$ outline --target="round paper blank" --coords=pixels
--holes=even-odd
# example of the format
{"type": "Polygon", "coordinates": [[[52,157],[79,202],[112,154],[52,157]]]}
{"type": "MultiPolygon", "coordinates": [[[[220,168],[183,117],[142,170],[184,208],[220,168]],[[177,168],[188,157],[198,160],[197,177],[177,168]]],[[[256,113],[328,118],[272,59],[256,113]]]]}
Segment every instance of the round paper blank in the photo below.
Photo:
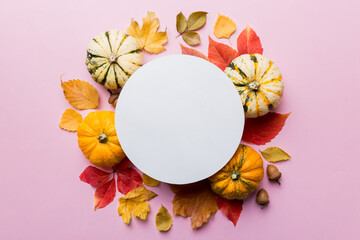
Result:
{"type": "Polygon", "coordinates": [[[175,184],[184,184],[198,181],[206,178],[217,172],[228,162],[235,152],[241,140],[244,123],[244,115],[241,100],[232,82],[218,67],[203,59],[186,55],[171,55],[156,59],[146,64],[135,72],[127,82],[122,90],[117,103],[115,120],[117,133],[120,143],[126,154],[137,168],[151,177],[160,181],[175,184]]]}

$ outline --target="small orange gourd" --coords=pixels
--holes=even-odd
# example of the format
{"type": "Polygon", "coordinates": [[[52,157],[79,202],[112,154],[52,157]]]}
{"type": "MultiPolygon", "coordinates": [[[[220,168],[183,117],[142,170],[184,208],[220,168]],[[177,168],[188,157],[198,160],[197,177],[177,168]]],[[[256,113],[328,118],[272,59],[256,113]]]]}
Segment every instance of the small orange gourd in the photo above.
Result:
{"type": "Polygon", "coordinates": [[[241,144],[233,156],[227,164],[218,172],[209,178],[212,190],[217,194],[222,197],[230,200],[233,199],[242,199],[248,196],[252,192],[258,188],[260,183],[263,178],[264,172],[263,165],[263,161],[259,153],[258,154],[255,150],[248,146],[241,144]]]}
{"type": "Polygon", "coordinates": [[[111,111],[95,111],[89,113],[77,128],[78,144],[85,156],[93,164],[100,167],[111,167],[115,165],[121,161],[125,158],[125,154],[122,148],[119,143],[115,129],[115,113],[111,111]]]}

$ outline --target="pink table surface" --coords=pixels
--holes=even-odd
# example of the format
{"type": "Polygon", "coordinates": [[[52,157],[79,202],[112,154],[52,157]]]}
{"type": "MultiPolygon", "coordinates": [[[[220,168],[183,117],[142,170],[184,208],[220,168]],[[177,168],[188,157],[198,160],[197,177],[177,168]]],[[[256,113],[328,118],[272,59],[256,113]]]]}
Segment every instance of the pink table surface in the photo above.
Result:
{"type": "MultiPolygon", "coordinates": [[[[1,161],[0,174],[0,239],[241,239],[360,239],[360,210],[359,175],[360,160],[358,152],[360,131],[359,124],[359,66],[360,62],[359,1],[296,1],[274,0],[245,1],[241,0],[223,1],[144,1],[93,1],[48,1],[35,1],[9,1],[1,3],[0,14],[1,43],[0,70],[2,86],[0,90],[1,161]],[[157,55],[145,54],[145,62],[163,55],[180,53],[179,43],[183,40],[176,38],[175,15],[182,10],[186,16],[196,10],[208,11],[208,23],[200,32],[202,43],[197,49],[207,53],[208,34],[213,37],[212,28],[218,12],[233,17],[238,27],[231,39],[232,44],[236,47],[236,37],[248,23],[256,30],[262,41],[265,55],[277,63],[283,74],[285,85],[284,98],[277,112],[283,113],[292,112],[282,132],[268,145],[255,148],[260,149],[270,146],[280,146],[294,157],[289,161],[276,164],[283,173],[281,186],[271,184],[265,179],[261,184],[270,194],[271,202],[268,208],[261,210],[256,204],[254,194],[247,198],[236,229],[220,211],[201,230],[193,231],[190,227],[190,219],[174,216],[174,225],[168,233],[160,233],[156,230],[154,219],[161,203],[171,211],[173,194],[165,183],[156,188],[151,188],[160,195],[151,201],[151,211],[145,223],[135,218],[128,227],[117,214],[119,192],[113,203],[97,212],[93,211],[93,197],[94,189],[79,180],[78,176],[89,163],[77,146],[76,134],[60,130],[58,124],[63,111],[71,107],[63,97],[59,77],[64,72],[64,80],[79,78],[90,82],[97,88],[101,96],[100,109],[113,109],[106,101],[108,95],[105,89],[91,80],[84,64],[86,47],[90,39],[99,32],[111,29],[126,29],[132,17],[139,20],[146,15],[147,10],[154,10],[161,21],[161,29],[167,28],[169,40],[164,53],[157,55]]],[[[84,116],[90,111],[81,111],[84,116]]]]}

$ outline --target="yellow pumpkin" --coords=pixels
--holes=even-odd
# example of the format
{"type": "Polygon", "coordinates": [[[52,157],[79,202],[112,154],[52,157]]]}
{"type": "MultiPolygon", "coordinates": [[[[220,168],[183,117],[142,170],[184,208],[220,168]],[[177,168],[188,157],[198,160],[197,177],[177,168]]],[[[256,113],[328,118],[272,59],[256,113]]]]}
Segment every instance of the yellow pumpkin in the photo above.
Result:
{"type": "Polygon", "coordinates": [[[255,150],[248,146],[241,144],[229,162],[218,172],[209,178],[211,187],[214,192],[220,196],[229,200],[234,199],[242,199],[248,196],[252,192],[258,188],[260,183],[263,178],[264,172],[263,165],[263,161],[259,153],[258,154],[255,150]]]}
{"type": "Polygon", "coordinates": [[[89,113],[77,128],[78,144],[85,156],[93,164],[100,167],[111,167],[115,165],[121,161],[125,158],[125,154],[122,148],[119,143],[115,129],[115,113],[111,111],[95,111],[89,113]]]}
{"type": "Polygon", "coordinates": [[[282,98],[284,85],[283,86],[282,76],[277,66],[271,61],[265,57],[259,54],[244,54],[234,59],[224,71],[232,81],[240,95],[244,109],[246,118],[253,118],[261,116],[276,108],[280,102],[281,98],[282,98]]]}

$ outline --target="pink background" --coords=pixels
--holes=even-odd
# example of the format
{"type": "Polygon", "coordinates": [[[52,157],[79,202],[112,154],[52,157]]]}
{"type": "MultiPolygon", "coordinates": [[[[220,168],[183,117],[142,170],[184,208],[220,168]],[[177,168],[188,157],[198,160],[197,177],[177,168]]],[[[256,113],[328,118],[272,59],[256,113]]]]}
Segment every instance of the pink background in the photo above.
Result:
{"type": "MultiPolygon", "coordinates": [[[[360,211],[359,174],[360,160],[358,152],[360,131],[358,116],[360,98],[358,92],[360,86],[359,71],[360,43],[358,1],[319,1],[251,0],[215,1],[203,0],[190,3],[183,1],[120,1],[84,1],[64,0],[56,2],[43,0],[39,1],[9,1],[1,4],[0,13],[1,44],[0,69],[2,87],[0,89],[1,160],[0,175],[0,239],[207,239],[360,239],[360,211]],[[169,40],[164,53],[157,55],[145,54],[145,62],[162,55],[180,53],[179,42],[182,38],[176,38],[175,15],[182,10],[187,17],[192,11],[201,10],[208,11],[208,24],[200,31],[202,44],[196,48],[206,53],[208,44],[207,35],[213,36],[212,28],[218,12],[227,15],[236,21],[238,28],[231,40],[234,47],[239,32],[249,23],[257,32],[263,43],[264,55],[276,62],[283,74],[285,85],[285,96],[277,112],[283,113],[292,112],[283,130],[275,140],[265,146],[255,147],[262,150],[269,146],[279,146],[294,157],[289,161],[276,164],[283,173],[281,186],[271,184],[265,179],[261,185],[270,193],[271,202],[268,208],[261,210],[255,203],[254,194],[247,199],[236,229],[220,211],[199,231],[191,231],[190,220],[175,215],[173,228],[167,233],[159,233],[155,227],[154,218],[161,204],[171,210],[173,195],[166,183],[152,189],[160,195],[151,201],[151,211],[145,223],[135,218],[128,227],[117,214],[118,200],[103,209],[93,212],[93,199],[94,189],[79,180],[78,176],[88,164],[77,146],[76,135],[59,129],[58,124],[63,111],[71,107],[63,97],[59,77],[64,72],[64,80],[79,78],[91,82],[101,94],[100,109],[113,109],[106,101],[108,96],[105,89],[91,80],[84,63],[88,41],[97,33],[111,29],[125,30],[132,17],[139,20],[146,15],[147,10],[154,10],[160,19],[162,30],[167,27],[169,40]]],[[[89,111],[82,111],[83,117],[89,111]]]]}

